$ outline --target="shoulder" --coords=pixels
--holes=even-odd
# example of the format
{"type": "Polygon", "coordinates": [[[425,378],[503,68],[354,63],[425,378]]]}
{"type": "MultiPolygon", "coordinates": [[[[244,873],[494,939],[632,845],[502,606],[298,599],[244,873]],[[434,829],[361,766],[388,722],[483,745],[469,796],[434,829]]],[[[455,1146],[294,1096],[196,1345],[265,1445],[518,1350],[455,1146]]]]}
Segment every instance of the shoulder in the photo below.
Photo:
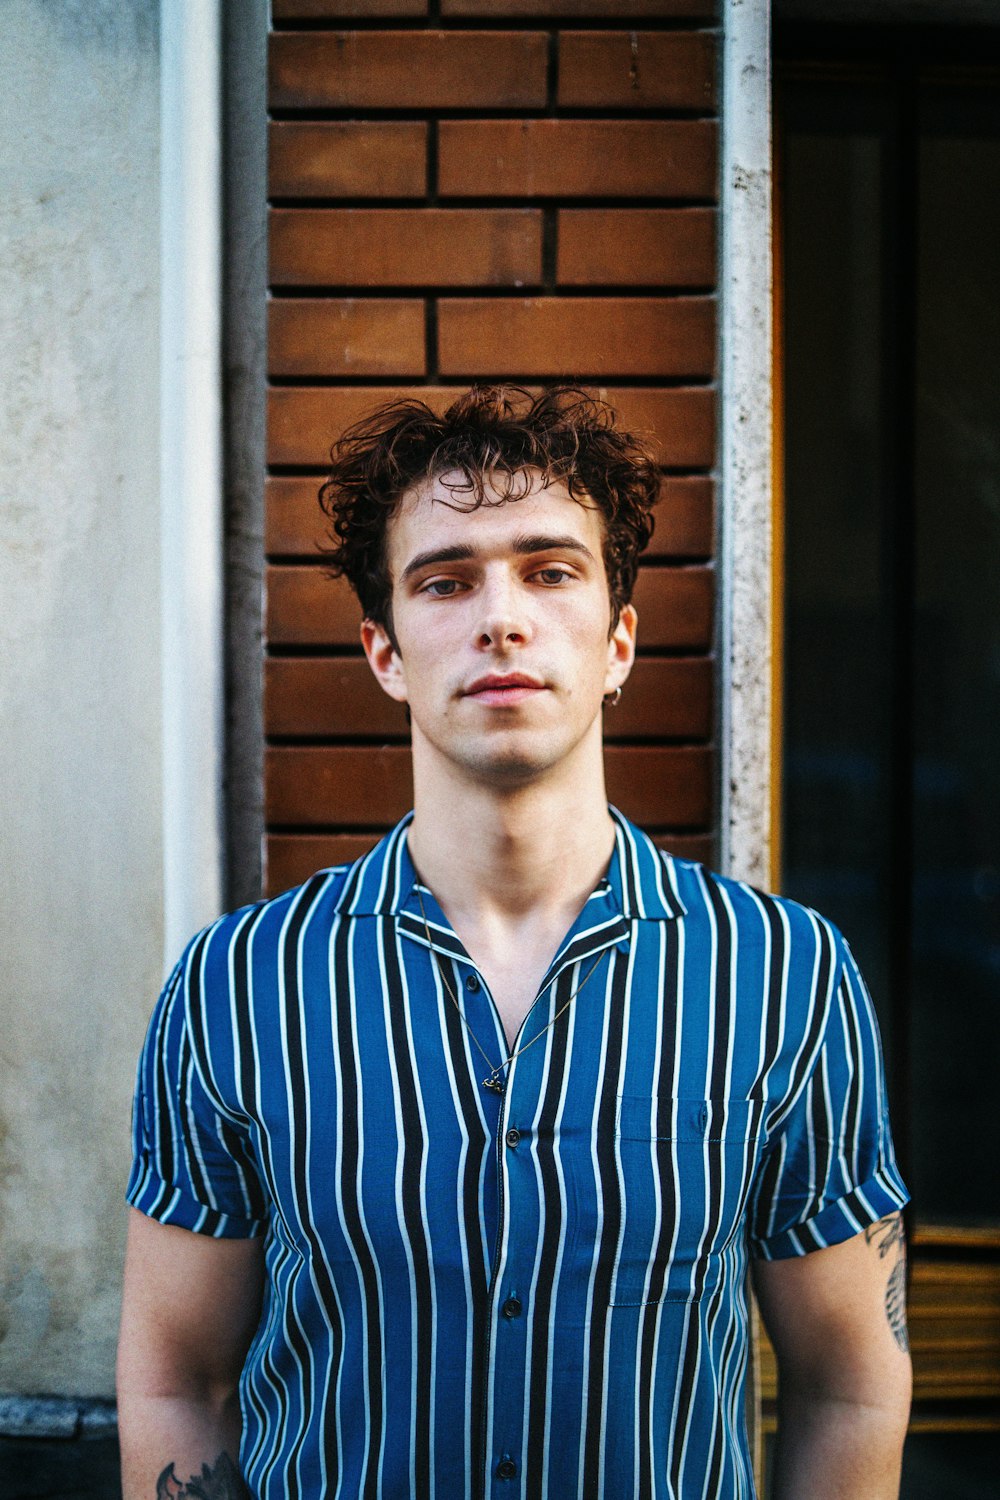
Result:
{"type": "Polygon", "coordinates": [[[766,933],[784,945],[804,946],[810,949],[826,944],[840,955],[845,941],[837,926],[814,908],[790,898],[767,891],[694,862],[672,859],[678,891],[690,914],[708,916],[748,936],[755,931],[766,933]]]}
{"type": "Polygon", "coordinates": [[[327,945],[338,919],[354,866],[346,865],[320,870],[301,883],[274,896],[227,912],[192,936],[179,961],[172,980],[190,1020],[221,1015],[234,999],[246,1005],[251,997],[270,989],[269,977],[279,971],[290,947],[300,943],[307,929],[311,940],[327,945]]]}
{"type": "Polygon", "coordinates": [[[839,967],[843,962],[846,945],[837,927],[822,914],[797,901],[765,891],[714,870],[700,862],[680,858],[656,844],[650,836],[613,810],[620,831],[625,883],[639,893],[631,898],[637,906],[641,900],[645,915],[669,915],[682,917],[688,938],[697,942],[702,937],[735,946],[764,944],[803,961],[817,953],[827,953],[839,967]]]}
{"type": "Polygon", "coordinates": [[[848,945],[836,924],[810,906],[722,874],[702,864],[660,852],[664,868],[683,908],[682,922],[689,972],[702,975],[713,984],[726,972],[744,1004],[752,1001],[784,1013],[789,1022],[794,1014],[808,1028],[819,1016],[829,1013],[850,960],[848,945]]]}
{"type": "Polygon", "coordinates": [[[210,1096],[230,1111],[239,1109],[239,1079],[253,1056],[279,1052],[289,975],[299,971],[304,926],[311,917],[311,934],[321,946],[314,950],[322,971],[339,905],[351,874],[350,865],[320,871],[299,885],[273,897],[228,912],[195,934],[187,945],[165,987],[149,1030],[150,1046],[182,1072],[193,1066],[210,1096]]]}
{"type": "Polygon", "coordinates": [[[392,914],[408,875],[405,852],[406,818],[357,861],[319,870],[303,882],[269,898],[229,912],[197,934],[188,945],[178,967],[187,996],[189,1012],[193,1019],[200,999],[218,1008],[221,996],[228,999],[237,1012],[266,1003],[268,995],[280,1000],[287,982],[303,969],[315,978],[327,974],[330,946],[338,931],[358,918],[392,914]]]}
{"type": "Polygon", "coordinates": [[[188,950],[192,956],[204,948],[215,956],[251,942],[257,945],[279,943],[291,922],[306,916],[335,918],[353,866],[344,865],[319,870],[297,885],[268,898],[236,909],[221,916],[193,938],[188,950]]]}

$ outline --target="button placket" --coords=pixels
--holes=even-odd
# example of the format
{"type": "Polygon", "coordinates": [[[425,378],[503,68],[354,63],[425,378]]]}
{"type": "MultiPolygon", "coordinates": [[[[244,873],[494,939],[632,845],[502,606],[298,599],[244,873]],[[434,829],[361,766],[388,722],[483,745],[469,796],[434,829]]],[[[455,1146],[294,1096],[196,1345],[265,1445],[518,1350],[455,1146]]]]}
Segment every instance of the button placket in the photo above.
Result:
{"type": "Polygon", "coordinates": [[[527,1414],[513,1392],[523,1388],[527,1330],[524,1319],[524,1305],[516,1290],[534,1265],[537,1248],[531,1217],[522,1210],[525,1192],[534,1202],[533,1167],[530,1155],[522,1155],[525,1136],[520,1127],[505,1124],[510,1119],[532,1119],[537,1109],[537,1070],[530,1053],[512,1062],[508,1076],[498,1137],[497,1155],[501,1181],[501,1221],[498,1227],[498,1255],[493,1271],[492,1332],[487,1380],[493,1396],[486,1396],[492,1415],[485,1457],[490,1464],[493,1484],[505,1480],[492,1491],[495,1498],[518,1495],[519,1487],[508,1483],[520,1477],[520,1460],[527,1414]]]}
{"type": "Polygon", "coordinates": [[[498,1014],[486,983],[480,975],[469,966],[470,962],[467,958],[456,967],[454,982],[455,991],[453,998],[463,1018],[469,1045],[477,1091],[490,1106],[496,1102],[498,1092],[484,1085],[485,1078],[493,1074],[506,1058],[505,1044],[501,1034],[498,1014]]]}

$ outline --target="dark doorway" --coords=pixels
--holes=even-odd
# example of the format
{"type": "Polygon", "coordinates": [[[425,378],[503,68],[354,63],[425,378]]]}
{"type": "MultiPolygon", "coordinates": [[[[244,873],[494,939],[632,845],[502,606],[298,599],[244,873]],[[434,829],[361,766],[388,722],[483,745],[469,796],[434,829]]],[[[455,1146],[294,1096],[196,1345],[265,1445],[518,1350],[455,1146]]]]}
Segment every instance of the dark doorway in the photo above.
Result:
{"type": "Polygon", "coordinates": [[[874,994],[885,1041],[897,1147],[913,1201],[918,1412],[925,1429],[1000,1428],[1000,1121],[994,1084],[1000,1047],[1000,196],[1000,50],[993,30],[852,27],[780,27],[776,35],[776,108],[786,529],[782,890],[827,912],[847,933],[874,994]]]}

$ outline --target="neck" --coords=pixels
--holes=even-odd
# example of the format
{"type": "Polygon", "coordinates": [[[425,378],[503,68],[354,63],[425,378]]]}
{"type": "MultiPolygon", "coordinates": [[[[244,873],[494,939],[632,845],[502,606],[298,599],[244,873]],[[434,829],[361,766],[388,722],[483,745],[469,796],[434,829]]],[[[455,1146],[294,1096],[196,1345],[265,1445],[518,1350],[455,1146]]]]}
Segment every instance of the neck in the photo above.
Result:
{"type": "Polygon", "coordinates": [[[491,921],[516,926],[529,917],[579,910],[606,868],[613,848],[614,828],[607,807],[600,741],[596,753],[582,757],[582,764],[560,766],[559,773],[525,785],[501,789],[472,780],[440,777],[418,752],[414,759],[415,812],[408,843],[415,865],[453,923],[491,921]]]}

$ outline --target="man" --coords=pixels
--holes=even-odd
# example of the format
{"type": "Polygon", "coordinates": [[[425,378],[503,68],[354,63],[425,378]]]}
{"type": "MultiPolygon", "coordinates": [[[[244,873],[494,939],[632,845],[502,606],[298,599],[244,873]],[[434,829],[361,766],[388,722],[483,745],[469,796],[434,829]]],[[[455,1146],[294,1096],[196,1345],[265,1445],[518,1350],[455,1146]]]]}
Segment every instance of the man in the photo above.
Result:
{"type": "Polygon", "coordinates": [[[818,915],[664,855],[606,803],[601,710],[619,696],[633,662],[637,620],[629,598],[658,486],[654,464],[602,406],[571,390],[542,395],[474,389],[440,419],[418,402],[392,405],[344,436],[322,495],[338,539],[333,561],[360,594],[364,651],[380,684],[411,713],[415,811],[357,865],[319,873],[299,889],[225,918],[194,939],[159,1000],[140,1065],[119,1387],[126,1500],[166,1495],[403,1497],[730,1499],[754,1494],[744,1415],[748,1264],[781,1365],[781,1421],[775,1495],[879,1500],[896,1494],[909,1391],[903,1299],[902,1187],[892,1156],[876,1027],[862,981],[842,936],[818,915]]]}

